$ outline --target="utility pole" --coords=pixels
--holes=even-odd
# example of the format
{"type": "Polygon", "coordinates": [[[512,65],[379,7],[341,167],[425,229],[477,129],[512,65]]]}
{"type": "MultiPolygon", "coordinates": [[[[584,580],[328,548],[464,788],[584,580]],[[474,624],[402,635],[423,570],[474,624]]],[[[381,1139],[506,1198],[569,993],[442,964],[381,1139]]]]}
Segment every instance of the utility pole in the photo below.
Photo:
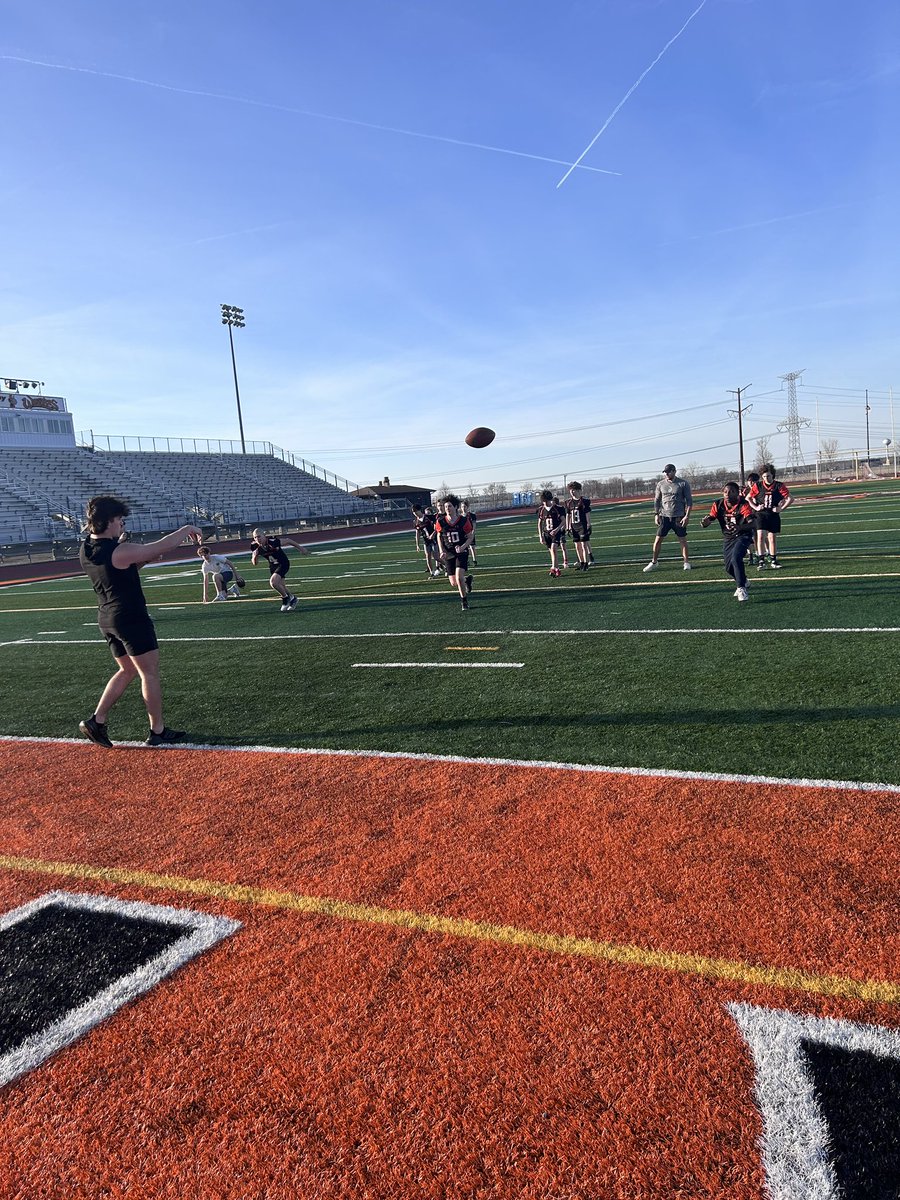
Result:
{"type": "Polygon", "coordinates": [[[865,408],[866,430],[866,458],[867,466],[871,466],[870,447],[870,436],[869,417],[870,407],[868,401],[868,388],[865,391],[865,408]]]}
{"type": "Polygon", "coordinates": [[[740,466],[740,481],[742,487],[745,482],[745,467],[742,420],[743,413],[752,410],[752,404],[742,408],[741,403],[742,393],[749,389],[753,384],[727,391],[736,396],[737,408],[728,410],[728,416],[737,417],[738,423],[739,456],[740,466]]]}

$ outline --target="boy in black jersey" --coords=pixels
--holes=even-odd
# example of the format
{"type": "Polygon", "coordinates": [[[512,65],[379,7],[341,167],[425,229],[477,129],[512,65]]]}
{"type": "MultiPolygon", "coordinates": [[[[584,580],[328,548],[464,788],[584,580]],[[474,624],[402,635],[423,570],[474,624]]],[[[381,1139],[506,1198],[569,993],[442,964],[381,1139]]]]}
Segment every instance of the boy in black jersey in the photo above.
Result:
{"type": "Polygon", "coordinates": [[[476,542],[476,526],[478,518],[476,513],[472,511],[467,500],[462,500],[460,504],[460,510],[463,516],[468,518],[471,522],[473,527],[472,541],[470,551],[470,557],[473,565],[477,565],[476,542]]]}
{"type": "Polygon", "coordinates": [[[437,501],[441,512],[436,521],[435,528],[445,569],[451,586],[457,590],[461,600],[461,606],[464,611],[469,608],[468,596],[472,589],[472,575],[467,573],[469,553],[474,532],[474,527],[470,519],[459,512],[460,501],[457,496],[450,494],[437,501]]]}
{"type": "MultiPolygon", "coordinates": [[[[281,539],[267,534],[259,529],[254,529],[252,533],[251,552],[251,562],[255,567],[260,556],[266,558],[270,571],[270,585],[282,598],[281,613],[292,612],[297,606],[298,598],[287,590],[284,580],[290,568],[290,562],[282,547],[281,539]]],[[[308,549],[289,538],[284,538],[286,542],[303,554],[309,554],[308,549]]]]}
{"type": "Polygon", "coordinates": [[[727,573],[732,576],[737,586],[734,594],[738,601],[745,601],[749,599],[744,559],[752,543],[754,533],[753,512],[746,500],[741,497],[738,484],[732,481],[726,484],[723,490],[723,498],[714,502],[708,514],[701,519],[701,526],[706,528],[716,519],[723,532],[723,557],[727,573]]]}
{"type": "Polygon", "coordinates": [[[559,577],[561,573],[558,564],[558,550],[566,522],[566,512],[554,497],[552,491],[546,489],[541,492],[542,506],[537,510],[539,540],[549,550],[551,564],[550,577],[559,577]]]}
{"type": "Polygon", "coordinates": [[[417,520],[417,537],[421,532],[422,546],[426,561],[426,572],[429,578],[438,577],[442,572],[440,568],[437,538],[435,527],[436,518],[433,508],[428,506],[417,520]]]}
{"type": "Polygon", "coordinates": [[[756,515],[757,559],[757,569],[762,568],[766,562],[766,547],[768,542],[768,565],[774,569],[780,569],[781,565],[777,559],[776,536],[781,530],[781,513],[794,502],[786,485],[776,480],[774,464],[768,463],[763,465],[761,475],[751,489],[747,497],[747,502],[756,515]]]}
{"type": "Polygon", "coordinates": [[[582,495],[582,487],[579,481],[572,481],[568,486],[570,498],[566,503],[567,519],[567,527],[573,538],[578,559],[576,570],[588,571],[592,561],[590,542],[591,534],[591,500],[582,495]]]}
{"type": "Polygon", "coordinates": [[[130,507],[116,496],[95,496],[87,504],[87,535],[80,549],[80,561],[98,596],[98,625],[105,637],[117,664],[117,673],[108,681],[93,715],[79,725],[80,731],[96,744],[112,748],[107,729],[108,713],[136,678],[140,677],[142,694],[150,724],[150,732],[145,744],[149,746],[168,745],[184,739],[186,733],[166,727],[163,719],[158,646],[153,623],[149,616],[138,572],[139,567],[157,559],[189,538],[200,541],[202,531],[194,525],[186,525],[157,541],[145,545],[124,541],[124,525],[130,507]]]}

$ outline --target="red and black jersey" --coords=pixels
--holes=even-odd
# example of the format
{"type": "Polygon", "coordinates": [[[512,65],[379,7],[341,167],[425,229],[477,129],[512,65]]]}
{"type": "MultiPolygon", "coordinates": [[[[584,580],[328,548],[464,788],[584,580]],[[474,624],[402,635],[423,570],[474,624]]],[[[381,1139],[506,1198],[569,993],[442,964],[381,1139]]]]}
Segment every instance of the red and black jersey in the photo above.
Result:
{"type": "Polygon", "coordinates": [[[417,519],[417,527],[421,532],[425,540],[432,541],[436,539],[436,532],[435,528],[436,522],[436,518],[434,514],[424,513],[421,517],[417,519]]]}
{"type": "Polygon", "coordinates": [[[754,513],[744,498],[739,498],[734,505],[728,505],[724,498],[714,502],[708,515],[719,522],[725,541],[732,541],[739,537],[753,537],[754,527],[753,523],[754,513]]]}
{"type": "Polygon", "coordinates": [[[591,507],[591,500],[585,497],[581,497],[577,499],[571,498],[566,502],[566,510],[569,516],[570,523],[573,530],[589,527],[591,523],[590,517],[591,507]]]}
{"type": "Polygon", "coordinates": [[[442,549],[447,553],[452,554],[457,552],[461,546],[467,542],[473,530],[473,524],[469,517],[458,514],[456,520],[452,522],[445,516],[439,516],[435,522],[435,530],[442,549]]]}
{"type": "Polygon", "coordinates": [[[787,486],[781,482],[776,480],[770,485],[761,480],[754,484],[747,497],[751,504],[765,510],[772,510],[783,505],[790,496],[787,486]]]}
{"type": "Polygon", "coordinates": [[[566,515],[565,511],[555,499],[549,506],[543,503],[537,511],[538,522],[541,533],[551,533],[559,527],[564,527],[566,515]]]}
{"type": "Polygon", "coordinates": [[[273,573],[282,573],[277,569],[288,565],[289,561],[278,537],[266,537],[262,543],[251,542],[251,552],[258,551],[261,556],[265,557],[273,573]]]}

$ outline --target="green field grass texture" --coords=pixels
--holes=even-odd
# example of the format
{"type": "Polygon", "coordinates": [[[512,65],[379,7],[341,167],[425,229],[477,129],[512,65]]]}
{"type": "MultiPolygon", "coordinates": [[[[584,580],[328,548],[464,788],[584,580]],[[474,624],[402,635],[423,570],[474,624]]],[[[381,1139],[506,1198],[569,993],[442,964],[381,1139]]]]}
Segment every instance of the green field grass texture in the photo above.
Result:
{"type": "MultiPolygon", "coordinates": [[[[900,756],[896,751],[900,669],[900,488],[893,480],[808,490],[784,516],[779,548],[783,570],[751,570],[751,601],[740,605],[723,571],[719,528],[698,526],[714,497],[697,498],[689,537],[694,571],[683,572],[676,540],[666,539],[657,573],[643,574],[655,529],[647,502],[598,505],[594,521],[595,568],[551,579],[533,516],[480,522],[472,608],[465,614],[445,579],[428,579],[410,531],[319,545],[308,558],[293,553],[289,583],[301,598],[296,612],[282,615],[263,568],[247,566],[244,600],[202,606],[199,568],[192,562],[143,569],[142,578],[160,639],[167,718],[200,743],[362,749],[900,784],[900,756]]],[[[95,702],[112,667],[97,629],[95,598],[84,576],[0,588],[0,735],[72,736],[95,702]]],[[[136,687],[115,710],[110,728],[115,740],[142,738],[147,722],[136,687]]]]}

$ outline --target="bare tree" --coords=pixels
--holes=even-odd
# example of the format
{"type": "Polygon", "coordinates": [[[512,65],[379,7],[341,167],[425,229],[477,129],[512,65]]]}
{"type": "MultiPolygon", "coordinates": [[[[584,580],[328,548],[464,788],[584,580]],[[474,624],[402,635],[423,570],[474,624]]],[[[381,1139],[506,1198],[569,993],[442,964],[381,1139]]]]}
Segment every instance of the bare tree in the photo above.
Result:
{"type": "Polygon", "coordinates": [[[758,470],[765,464],[771,461],[770,436],[763,436],[756,440],[756,450],[754,468],[758,470]]]}
{"type": "Polygon", "coordinates": [[[549,490],[555,494],[556,490],[556,482],[552,481],[545,481],[540,484],[539,490],[549,490]]]}
{"type": "Polygon", "coordinates": [[[839,443],[838,439],[822,439],[820,452],[822,464],[832,469],[837,459],[839,448],[839,443]]]}

